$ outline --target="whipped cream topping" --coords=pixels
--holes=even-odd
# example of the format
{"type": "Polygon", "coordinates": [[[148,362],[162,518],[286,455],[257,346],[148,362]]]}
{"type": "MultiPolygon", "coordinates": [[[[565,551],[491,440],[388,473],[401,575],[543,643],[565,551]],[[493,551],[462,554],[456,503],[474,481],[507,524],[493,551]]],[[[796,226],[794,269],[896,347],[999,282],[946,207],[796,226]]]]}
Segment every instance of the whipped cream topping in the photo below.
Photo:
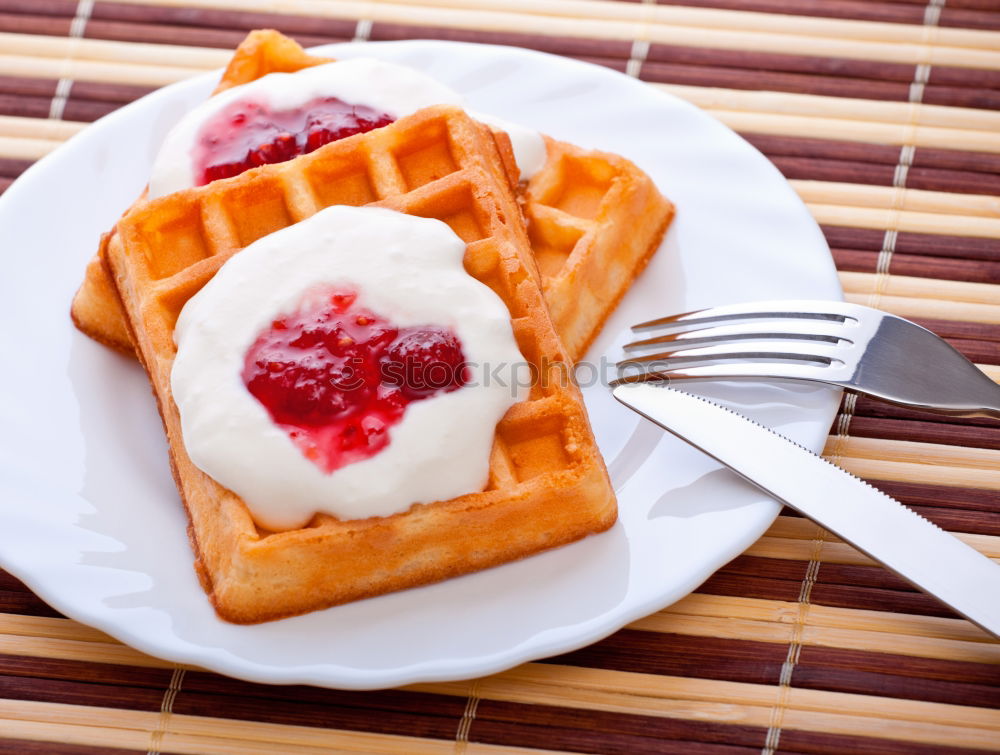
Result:
{"type": "Polygon", "coordinates": [[[344,519],[385,516],[407,510],[412,504],[445,500],[484,488],[496,424],[511,405],[527,397],[529,371],[515,341],[506,305],[490,288],[466,274],[463,265],[465,243],[442,221],[409,216],[385,209],[336,206],[258,240],[226,262],[210,282],[183,307],[174,334],[177,352],[171,375],[172,394],[179,411],[185,447],[192,461],[203,471],[244,499],[255,520],[266,529],[281,530],[304,526],[319,511],[344,519]],[[305,456],[244,385],[241,375],[247,350],[276,317],[295,310],[306,293],[320,283],[357,290],[359,302],[400,326],[435,324],[451,328],[459,338],[470,369],[467,385],[409,405],[401,421],[390,428],[390,445],[373,456],[326,473],[305,456]]]}
{"type": "MultiPolygon", "coordinates": [[[[334,97],[352,104],[363,104],[397,119],[433,105],[465,106],[461,95],[438,81],[411,68],[370,58],[353,58],[303,69],[294,73],[273,73],[215,95],[186,114],[168,134],[154,162],[149,185],[149,199],[156,198],[197,185],[194,153],[202,127],[229,104],[238,101],[266,102],[274,109],[295,109],[319,97],[334,97]]],[[[527,180],[543,166],[546,155],[544,140],[538,132],[483,114],[469,113],[474,117],[507,132],[510,137],[522,180],[527,180]]]]}

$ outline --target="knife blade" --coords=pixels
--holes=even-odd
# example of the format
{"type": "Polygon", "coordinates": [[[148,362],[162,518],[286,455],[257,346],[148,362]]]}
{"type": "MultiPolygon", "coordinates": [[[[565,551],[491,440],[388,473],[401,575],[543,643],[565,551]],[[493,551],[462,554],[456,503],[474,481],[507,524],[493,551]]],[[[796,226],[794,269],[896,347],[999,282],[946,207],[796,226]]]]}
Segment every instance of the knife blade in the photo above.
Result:
{"type": "Polygon", "coordinates": [[[706,453],[782,503],[788,505],[863,552],[915,586],[932,595],[995,637],[1000,638],[1000,566],[884,493],[787,438],[731,410],[710,401],[660,384],[634,383],[617,386],[612,393],[616,399],[659,426],[706,453]]]}

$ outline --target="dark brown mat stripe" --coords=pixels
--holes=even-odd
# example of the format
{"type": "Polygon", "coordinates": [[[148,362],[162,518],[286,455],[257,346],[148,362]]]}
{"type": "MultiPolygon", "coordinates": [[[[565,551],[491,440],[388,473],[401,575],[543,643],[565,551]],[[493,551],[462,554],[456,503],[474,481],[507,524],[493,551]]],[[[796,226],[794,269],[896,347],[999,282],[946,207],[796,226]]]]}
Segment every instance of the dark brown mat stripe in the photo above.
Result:
{"type": "Polygon", "coordinates": [[[40,118],[48,117],[51,104],[51,98],[38,97],[12,96],[0,94],[0,115],[9,116],[40,118]]]}
{"type": "Polygon", "coordinates": [[[632,45],[628,41],[571,37],[563,38],[546,35],[441,27],[415,26],[378,22],[373,24],[370,36],[371,41],[388,41],[414,39],[430,39],[488,44],[502,44],[516,46],[569,57],[614,60],[626,60],[630,57],[632,45]]]}
{"type": "MultiPolygon", "coordinates": [[[[93,19],[87,23],[85,38],[158,44],[170,44],[227,49],[233,49],[245,37],[246,29],[231,29],[199,28],[191,26],[168,25],[157,23],[126,23],[93,19]]],[[[354,28],[353,22],[350,30],[331,36],[301,33],[294,35],[301,44],[308,47],[335,42],[350,41],[354,28]]]]}
{"type": "MultiPolygon", "coordinates": [[[[909,84],[905,82],[891,82],[778,72],[765,70],[719,68],[715,66],[694,66],[666,64],[647,60],[642,66],[640,78],[648,82],[734,89],[754,89],[842,97],[863,98],[877,100],[904,101],[908,96],[909,84]]],[[[969,90],[951,94],[961,100],[965,94],[970,100],[983,96],[969,90]]]]}
{"type": "Polygon", "coordinates": [[[930,745],[911,742],[901,742],[878,738],[820,733],[802,730],[782,729],[779,746],[774,755],[843,755],[847,753],[857,753],[865,755],[972,755],[983,750],[939,745],[930,745]]]}
{"type": "Polygon", "coordinates": [[[184,694],[193,693],[206,697],[212,696],[250,701],[251,705],[265,705],[274,700],[291,702],[307,706],[347,706],[369,710],[372,715],[379,715],[383,712],[396,714],[409,712],[427,715],[450,717],[454,723],[462,716],[466,702],[462,697],[400,690],[388,690],[365,692],[332,690],[302,685],[289,685],[281,686],[260,684],[234,679],[203,671],[187,671],[183,685],[184,694]]]}
{"type": "Polygon", "coordinates": [[[69,34],[72,17],[60,17],[44,15],[13,14],[0,12],[0,32],[47,35],[52,36],[65,36],[69,34]]]}
{"type": "MultiPolygon", "coordinates": [[[[1000,323],[989,323],[967,322],[952,320],[945,320],[926,318],[912,318],[914,322],[946,338],[961,338],[996,342],[1000,345],[1000,323]]],[[[1000,427],[1000,419],[994,420],[996,426],[1000,427]]]]}
{"type": "Polygon", "coordinates": [[[994,449],[1000,449],[1000,428],[988,428],[940,422],[925,422],[913,420],[887,420],[871,417],[856,417],[851,418],[850,434],[854,436],[900,440],[909,440],[932,443],[994,449]]]}
{"type": "Polygon", "coordinates": [[[404,711],[378,710],[376,715],[371,709],[357,704],[371,693],[354,693],[352,702],[308,704],[298,700],[290,702],[278,699],[264,700],[246,697],[207,695],[186,688],[174,699],[173,712],[177,714],[223,718],[277,724],[347,730],[380,734],[452,740],[464,706],[464,699],[449,701],[448,709],[434,715],[411,709],[404,711]],[[457,712],[451,708],[460,707],[457,712]]]}
{"type": "Polygon", "coordinates": [[[30,592],[20,591],[0,590],[0,613],[10,613],[44,617],[61,617],[61,614],[30,592]]]}
{"type": "Polygon", "coordinates": [[[4,699],[91,706],[152,712],[160,710],[164,690],[139,687],[124,687],[73,681],[66,681],[32,677],[12,676],[0,673],[0,696],[4,699]]]}
{"type": "Polygon", "coordinates": [[[759,752],[765,740],[766,730],[758,727],[642,715],[627,715],[596,710],[580,710],[567,707],[532,705],[483,699],[479,703],[469,733],[469,741],[487,744],[504,744],[512,746],[570,750],[576,752],[626,753],[637,752],[669,753],[726,752],[717,747],[727,747],[734,753],[759,752]],[[616,743],[599,749],[607,740],[616,743]],[[717,749],[704,750],[697,747],[713,747],[717,749]]]}
{"type": "Polygon", "coordinates": [[[958,418],[947,415],[898,406],[872,398],[859,395],[856,401],[853,414],[859,416],[866,416],[890,419],[905,419],[928,422],[959,424],[987,428],[1000,429],[1000,420],[983,417],[964,417],[958,418]]]}
{"type": "Polygon", "coordinates": [[[779,679],[782,665],[787,655],[785,647],[779,644],[746,640],[733,640],[675,634],[656,633],[625,629],[604,640],[584,649],[546,659],[545,663],[674,676],[725,680],[764,684],[776,684],[779,679]]]}
{"type": "MultiPolygon", "coordinates": [[[[895,253],[921,255],[989,261],[1000,261],[1000,239],[898,232],[895,245],[895,253]]],[[[835,248],[875,251],[881,250],[885,239],[885,231],[839,226],[821,226],[829,245],[835,248]]]]}
{"type": "MultiPolygon", "coordinates": [[[[818,578],[811,591],[810,602],[831,607],[871,610],[944,617],[956,616],[933,597],[916,591],[907,584],[878,566],[851,566],[822,562],[818,578]]],[[[782,579],[733,573],[729,567],[725,567],[700,586],[697,592],[713,595],[797,602],[800,594],[801,580],[782,579]]],[[[803,561],[792,561],[804,572],[808,565],[803,561]]]]}
{"type": "MultiPolygon", "coordinates": [[[[883,611],[950,618],[959,618],[955,613],[929,595],[903,590],[868,587],[861,587],[851,584],[818,584],[813,587],[811,595],[811,602],[818,605],[824,605],[832,607],[883,611]]],[[[820,569],[822,573],[829,564],[824,563],[820,569]]],[[[873,569],[881,569],[881,567],[869,567],[873,569]]]]}
{"type": "MultiPolygon", "coordinates": [[[[796,601],[800,594],[801,580],[770,579],[765,577],[750,577],[732,574],[724,568],[706,580],[696,592],[712,595],[753,598],[769,600],[796,601]]],[[[804,574],[807,565],[803,562],[792,562],[800,565],[804,574]]]]}
{"type": "MultiPolygon", "coordinates": [[[[962,260],[949,257],[929,257],[906,254],[893,254],[889,269],[895,275],[906,275],[918,278],[936,278],[943,280],[964,281],[968,283],[1000,283],[1000,262],[984,262],[977,260],[962,260]]],[[[871,252],[858,249],[830,249],[838,270],[857,273],[875,273],[878,269],[879,252],[871,252]]]]}
{"type": "MultiPolygon", "coordinates": [[[[751,576],[760,576],[776,580],[788,580],[799,584],[805,578],[808,564],[803,561],[742,555],[730,561],[719,570],[718,574],[725,574],[751,576]]],[[[703,591],[700,587],[699,591],[703,591]]]]}
{"type": "Polygon", "coordinates": [[[800,55],[793,55],[756,51],[718,49],[653,43],[645,60],[651,63],[668,63],[684,65],[714,66],[725,69],[812,75],[824,77],[864,80],[874,82],[884,82],[909,83],[913,78],[915,67],[908,64],[800,55]]]}
{"type": "Polygon", "coordinates": [[[1000,672],[1000,667],[994,665],[932,659],[849,650],[804,646],[793,673],[792,684],[797,687],[858,694],[989,708],[1000,708],[1000,689],[996,685],[1000,672]]]}
{"type": "MultiPolygon", "coordinates": [[[[182,690],[173,701],[173,713],[279,724],[348,730],[382,734],[451,739],[464,709],[464,699],[454,697],[396,692],[363,692],[324,694],[316,696],[282,694],[295,688],[269,687],[267,696],[206,693],[198,689],[199,685],[185,678],[182,690]],[[384,704],[394,699],[394,705],[384,704]]],[[[160,710],[166,682],[158,687],[95,683],[91,680],[69,680],[9,674],[6,668],[0,678],[0,698],[151,712],[160,710]]]]}
{"type": "MultiPolygon", "coordinates": [[[[890,263],[890,273],[898,275],[980,283],[1000,283],[1000,262],[990,262],[894,253],[890,263]]],[[[838,269],[842,271],[873,273],[877,271],[879,252],[835,248],[831,250],[838,269]]]]}
{"type": "Polygon", "coordinates": [[[981,514],[977,512],[957,511],[932,507],[912,506],[914,511],[945,530],[981,535],[1000,536],[1000,513],[981,514]]]}
{"type": "Polygon", "coordinates": [[[224,10],[208,8],[136,5],[96,2],[91,16],[91,20],[205,29],[249,31],[260,28],[275,28],[305,44],[302,40],[309,37],[329,39],[353,39],[357,21],[288,14],[224,10]]]}
{"type": "MultiPolygon", "coordinates": [[[[817,180],[887,186],[893,185],[896,164],[885,164],[854,162],[803,157],[789,157],[778,155],[768,155],[788,179],[817,180]]],[[[911,168],[907,174],[906,188],[934,191],[971,194],[1000,193],[1000,177],[990,174],[945,170],[933,168],[911,168]]]]}
{"type": "Polygon", "coordinates": [[[916,679],[964,683],[990,693],[993,704],[985,707],[995,707],[1000,701],[995,695],[997,691],[996,683],[1000,674],[1000,665],[889,654],[850,649],[803,646],[800,661],[803,665],[820,666],[845,670],[853,668],[866,672],[886,673],[916,679]]]}
{"type": "MultiPolygon", "coordinates": [[[[1000,351],[996,342],[983,340],[955,338],[944,338],[948,343],[972,362],[984,364],[995,364],[1000,363],[1000,351]]],[[[895,270],[896,274],[902,274],[895,270]]]]}
{"type": "Polygon", "coordinates": [[[96,746],[70,744],[55,742],[0,738],[0,755],[130,755],[134,753],[148,753],[148,750],[137,750],[96,746]]]}
{"type": "Polygon", "coordinates": [[[961,509],[971,511],[996,513],[1000,511],[1000,504],[994,491],[983,489],[925,485],[907,482],[887,481],[871,481],[872,485],[908,505],[935,508],[961,509]]]}
{"type": "MultiPolygon", "coordinates": [[[[152,91],[149,87],[97,82],[73,81],[63,112],[63,120],[90,122],[152,91]]],[[[22,77],[0,77],[0,115],[41,118],[49,117],[57,82],[53,79],[22,77]]],[[[6,161],[0,157],[0,167],[6,161]]]]}
{"type": "Polygon", "coordinates": [[[51,99],[55,92],[57,81],[52,79],[25,77],[0,76],[0,95],[7,97],[19,97],[51,99]]]}
{"type": "MultiPolygon", "coordinates": [[[[837,162],[858,163],[871,163],[895,166],[901,160],[901,148],[897,146],[858,142],[775,135],[748,132],[741,135],[769,157],[795,157],[837,162]]],[[[1000,155],[991,153],[918,147],[913,150],[912,164],[907,176],[907,186],[914,172],[924,169],[974,173],[981,181],[987,181],[1000,171],[1000,155]]]]}
{"type": "Polygon", "coordinates": [[[24,15],[60,16],[72,18],[75,14],[78,4],[76,0],[31,0],[31,2],[24,2],[24,0],[0,0],[0,12],[24,15]]]}
{"type": "Polygon", "coordinates": [[[0,654],[0,668],[3,674],[18,677],[47,679],[68,682],[77,681],[121,687],[144,687],[163,691],[169,684],[172,673],[171,669],[155,668],[27,656],[0,654]]]}

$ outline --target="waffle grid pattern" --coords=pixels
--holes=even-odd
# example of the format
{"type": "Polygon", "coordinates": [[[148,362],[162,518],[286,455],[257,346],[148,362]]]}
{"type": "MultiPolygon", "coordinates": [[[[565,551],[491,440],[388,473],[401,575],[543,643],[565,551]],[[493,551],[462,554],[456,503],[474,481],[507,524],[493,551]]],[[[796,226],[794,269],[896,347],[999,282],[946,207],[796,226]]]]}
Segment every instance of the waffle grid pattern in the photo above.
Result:
{"type": "Polygon", "coordinates": [[[577,389],[560,378],[565,357],[547,314],[501,151],[510,145],[454,108],[430,108],[377,131],[337,142],[299,159],[139,205],[122,219],[105,252],[165,420],[176,478],[189,513],[200,572],[219,613],[233,621],[261,621],[483,568],[606,529],[614,520],[614,498],[577,389]],[[498,425],[488,490],[425,506],[392,517],[346,522],[319,515],[308,528],[275,534],[257,530],[238,498],[196,469],[184,451],[177,410],[170,398],[169,375],[175,350],[171,332],[182,307],[232,255],[259,238],[311,216],[327,205],[361,202],[447,222],[466,243],[466,268],[508,305],[520,350],[534,370],[552,373],[498,425]],[[391,553],[370,551],[387,537],[395,544],[391,553]]]}

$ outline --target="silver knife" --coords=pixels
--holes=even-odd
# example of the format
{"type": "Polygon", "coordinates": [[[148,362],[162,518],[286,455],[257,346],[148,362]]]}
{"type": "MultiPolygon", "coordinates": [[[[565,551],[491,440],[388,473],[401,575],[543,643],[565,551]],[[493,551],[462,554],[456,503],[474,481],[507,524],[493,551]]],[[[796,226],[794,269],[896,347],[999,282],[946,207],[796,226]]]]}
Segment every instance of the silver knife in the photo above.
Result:
{"type": "Polygon", "coordinates": [[[890,497],[796,443],[739,414],[700,397],[653,383],[621,384],[612,391],[617,400],[712,457],[781,502],[793,508],[945,604],[995,637],[1000,638],[1000,566],[890,497]]]}

